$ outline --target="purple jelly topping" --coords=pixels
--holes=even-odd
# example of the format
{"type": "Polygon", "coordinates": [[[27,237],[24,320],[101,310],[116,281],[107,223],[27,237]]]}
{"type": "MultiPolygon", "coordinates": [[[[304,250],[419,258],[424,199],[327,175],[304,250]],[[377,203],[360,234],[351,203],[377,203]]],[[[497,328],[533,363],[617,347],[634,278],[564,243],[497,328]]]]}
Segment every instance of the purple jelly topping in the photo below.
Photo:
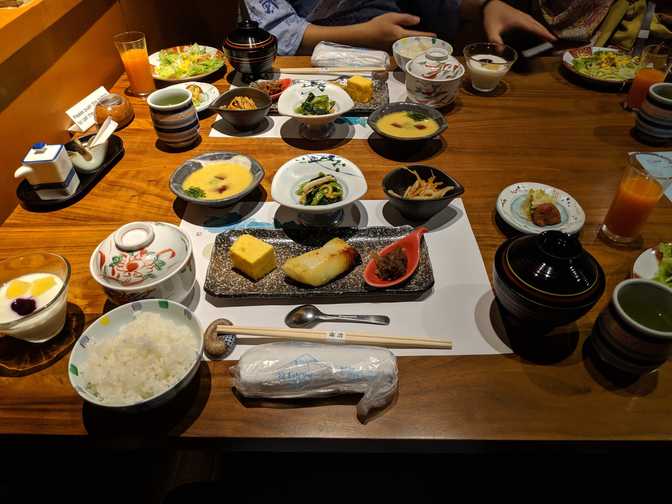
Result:
{"type": "Polygon", "coordinates": [[[16,298],[11,304],[11,309],[20,316],[24,316],[28,315],[32,313],[36,310],[36,301],[31,298],[16,298]]]}

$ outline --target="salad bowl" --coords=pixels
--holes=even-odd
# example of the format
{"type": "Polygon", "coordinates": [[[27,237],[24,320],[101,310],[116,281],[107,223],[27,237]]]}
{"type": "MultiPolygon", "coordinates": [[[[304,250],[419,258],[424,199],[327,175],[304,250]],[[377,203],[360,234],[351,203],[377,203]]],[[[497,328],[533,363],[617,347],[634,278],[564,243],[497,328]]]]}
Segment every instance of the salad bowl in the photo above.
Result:
{"type": "Polygon", "coordinates": [[[304,81],[289,86],[280,96],[278,103],[278,112],[282,115],[294,118],[301,123],[301,134],[308,139],[323,139],[329,137],[334,129],[333,122],[354,107],[354,102],[345,90],[333,83],[321,81],[304,81]]]}
{"type": "Polygon", "coordinates": [[[149,55],[149,62],[152,67],[152,75],[155,80],[174,83],[194,81],[207,77],[222,68],[225,60],[223,52],[213,47],[195,44],[171,47],[149,55]]]}

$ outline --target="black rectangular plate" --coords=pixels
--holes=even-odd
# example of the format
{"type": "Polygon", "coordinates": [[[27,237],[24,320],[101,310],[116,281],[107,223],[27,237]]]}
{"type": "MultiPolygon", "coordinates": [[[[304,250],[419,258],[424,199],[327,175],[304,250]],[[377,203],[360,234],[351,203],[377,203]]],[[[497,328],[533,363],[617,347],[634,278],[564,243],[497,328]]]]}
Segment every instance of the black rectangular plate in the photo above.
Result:
{"type": "Polygon", "coordinates": [[[312,299],[332,302],[369,301],[400,301],[416,299],[431,288],[435,282],[426,242],[422,239],[420,264],[414,275],[405,283],[386,289],[376,289],[368,286],[364,281],[362,273],[373,252],[379,250],[405,236],[413,229],[409,226],[398,227],[333,228],[252,229],[234,230],[222,233],[217,236],[207,272],[204,289],[209,295],[224,298],[242,298],[262,300],[295,300],[300,303],[312,299]],[[310,287],[293,281],[282,271],[281,266],[288,259],[321,246],[333,237],[341,237],[358,251],[359,257],[353,269],[322,287],[310,287]],[[237,238],[244,234],[250,234],[272,245],[275,249],[277,268],[263,278],[255,282],[233,268],[229,256],[229,248],[237,238]]]}

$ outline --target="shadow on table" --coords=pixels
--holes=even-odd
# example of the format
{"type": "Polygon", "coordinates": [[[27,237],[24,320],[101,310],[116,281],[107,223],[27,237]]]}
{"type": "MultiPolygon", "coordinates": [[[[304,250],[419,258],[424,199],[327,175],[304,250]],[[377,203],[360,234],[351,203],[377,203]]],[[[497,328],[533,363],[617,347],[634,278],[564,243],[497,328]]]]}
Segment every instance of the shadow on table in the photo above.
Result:
{"type": "Polygon", "coordinates": [[[365,207],[359,200],[343,208],[342,213],[338,213],[333,222],[321,222],[313,216],[303,214],[297,210],[282,206],[278,207],[274,216],[273,221],[275,228],[282,229],[286,232],[291,232],[295,235],[307,230],[317,227],[333,228],[331,227],[363,228],[368,226],[369,217],[365,207]]]}
{"type": "Polygon", "coordinates": [[[11,377],[19,377],[32,374],[48,367],[68,353],[82,333],[85,325],[85,316],[80,307],[68,301],[65,325],[62,331],[49,341],[39,344],[32,343],[10,337],[0,338],[0,376],[11,377]]]}
{"type": "Polygon", "coordinates": [[[158,138],[155,142],[155,147],[159,150],[163,152],[172,154],[175,153],[180,153],[187,152],[199,146],[202,142],[202,133],[196,141],[192,144],[182,147],[173,147],[158,138]]]}
{"type": "Polygon", "coordinates": [[[151,410],[138,413],[124,413],[101,407],[85,402],[82,411],[82,418],[85,428],[90,435],[104,437],[122,437],[143,439],[178,435],[187,430],[200,415],[204,408],[210,395],[211,387],[211,375],[207,362],[201,362],[199,369],[190,384],[166,404],[151,410]]]}
{"type": "Polygon", "coordinates": [[[493,98],[502,96],[506,94],[510,91],[510,86],[506,80],[501,80],[498,84],[493,90],[488,92],[484,92],[480,91],[473,87],[471,79],[467,77],[463,83],[462,90],[467,94],[479,97],[489,98],[493,98]]]}
{"type": "Polygon", "coordinates": [[[443,137],[437,137],[429,140],[413,141],[397,141],[385,138],[374,132],[368,137],[368,142],[372,150],[381,156],[394,161],[409,163],[422,161],[433,157],[444,151],[447,146],[443,137]]]}
{"type": "Polygon", "coordinates": [[[620,395],[629,397],[634,396],[641,397],[649,395],[656,389],[658,382],[658,371],[639,376],[624,373],[611,367],[602,360],[598,355],[592,343],[595,336],[593,334],[596,329],[595,326],[590,335],[583,344],[582,350],[584,366],[593,379],[601,386],[605,389],[620,395]]]}
{"type": "Polygon", "coordinates": [[[271,130],[274,126],[274,118],[266,116],[253,130],[239,130],[234,127],[224,119],[222,117],[211,125],[213,129],[225,135],[242,138],[261,135],[271,130]]]}
{"type": "Polygon", "coordinates": [[[283,141],[293,147],[304,150],[313,151],[324,151],[336,148],[346,144],[354,137],[355,131],[354,126],[347,121],[342,119],[336,120],[333,124],[334,128],[330,136],[324,139],[310,139],[304,138],[300,130],[301,124],[297,119],[291,118],[282,125],[280,131],[280,135],[283,141]]]}
{"type": "MultiPolygon", "coordinates": [[[[344,394],[331,397],[313,398],[276,399],[258,398],[249,398],[245,397],[232,387],[233,394],[245,408],[295,409],[319,407],[333,405],[348,405],[356,407],[362,398],[364,394],[344,394]]],[[[398,400],[398,390],[394,396],[391,402],[382,408],[372,409],[366,417],[357,415],[358,420],[362,423],[365,424],[380,417],[395,406],[398,400]]]]}
{"type": "Polygon", "coordinates": [[[405,217],[389,201],[384,204],[382,211],[383,217],[390,225],[397,227],[407,225],[414,227],[423,226],[427,227],[431,232],[446,229],[459,221],[463,217],[464,213],[460,208],[449,205],[439,212],[426,220],[411,220],[405,217]]]}
{"type": "Polygon", "coordinates": [[[267,197],[267,192],[260,184],[258,187],[235,204],[224,207],[211,207],[196,205],[189,206],[189,204],[180,198],[175,198],[173,205],[173,210],[178,217],[191,223],[197,226],[201,226],[205,228],[216,228],[229,226],[240,223],[255,214],[263,205],[267,197]]]}
{"type": "Polygon", "coordinates": [[[566,325],[553,328],[540,327],[519,321],[507,313],[496,297],[490,308],[490,316],[493,327],[501,340],[520,358],[531,363],[544,365],[557,364],[565,360],[573,354],[578,345],[580,333],[576,322],[566,325]]]}

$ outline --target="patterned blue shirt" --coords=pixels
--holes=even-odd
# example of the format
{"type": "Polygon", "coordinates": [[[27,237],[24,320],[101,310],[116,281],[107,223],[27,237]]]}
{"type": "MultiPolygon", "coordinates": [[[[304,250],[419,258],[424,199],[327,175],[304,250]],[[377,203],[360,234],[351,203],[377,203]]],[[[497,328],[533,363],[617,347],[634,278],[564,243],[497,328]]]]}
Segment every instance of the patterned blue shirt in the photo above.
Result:
{"type": "MultiPolygon", "coordinates": [[[[399,1],[395,0],[245,0],[251,18],[259,22],[261,27],[274,34],[278,39],[279,47],[277,52],[281,55],[290,55],[296,53],[302,41],[304,32],[309,23],[321,25],[343,26],[365,22],[379,15],[389,12],[400,12],[399,1]]],[[[409,3],[409,9],[404,8],[403,12],[410,11],[422,18],[425,29],[450,36],[457,32],[460,0],[417,0],[409,3]]]]}

